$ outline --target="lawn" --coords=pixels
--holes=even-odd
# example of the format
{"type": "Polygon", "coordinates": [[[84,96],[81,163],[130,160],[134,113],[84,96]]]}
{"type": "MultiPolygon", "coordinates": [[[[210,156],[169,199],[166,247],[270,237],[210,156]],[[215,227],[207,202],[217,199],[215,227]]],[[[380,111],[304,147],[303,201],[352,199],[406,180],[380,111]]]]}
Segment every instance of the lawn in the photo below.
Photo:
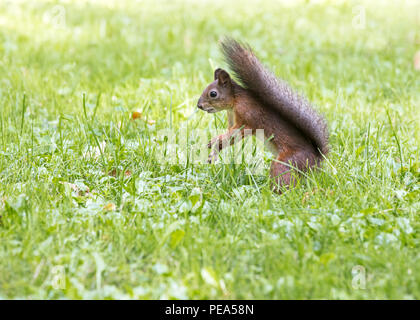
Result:
{"type": "MultiPolygon", "coordinates": [[[[420,299],[420,136],[419,132],[420,72],[414,68],[413,56],[420,50],[420,3],[416,1],[202,1],[2,1],[0,10],[0,298],[51,299],[369,299],[420,299]],[[214,68],[225,64],[218,49],[218,42],[225,34],[249,43],[263,62],[311,100],[329,123],[331,150],[322,168],[301,179],[297,186],[280,195],[270,192],[268,152],[261,155],[263,169],[255,175],[249,163],[221,163],[210,165],[190,161],[168,161],[171,150],[158,132],[168,128],[176,132],[193,129],[222,130],[227,126],[226,114],[197,112],[196,102],[205,86],[212,80],[214,68]],[[135,109],[139,118],[132,120],[135,109]]],[[[194,141],[188,140],[188,149],[196,147],[194,141]]]]}

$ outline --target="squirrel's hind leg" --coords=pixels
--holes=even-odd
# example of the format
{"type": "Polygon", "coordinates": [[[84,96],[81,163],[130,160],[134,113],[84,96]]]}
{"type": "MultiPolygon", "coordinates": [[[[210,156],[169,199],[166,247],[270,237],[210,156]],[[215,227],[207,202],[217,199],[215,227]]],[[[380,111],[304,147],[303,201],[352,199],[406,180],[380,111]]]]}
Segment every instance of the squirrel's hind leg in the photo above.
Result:
{"type": "Polygon", "coordinates": [[[270,175],[272,180],[271,185],[271,189],[281,194],[281,187],[287,187],[291,185],[294,186],[296,182],[296,174],[298,174],[298,171],[293,169],[297,168],[298,170],[303,171],[310,167],[316,166],[319,161],[319,158],[315,152],[310,150],[301,150],[297,151],[285,150],[278,155],[277,159],[272,161],[270,171],[270,175]]]}

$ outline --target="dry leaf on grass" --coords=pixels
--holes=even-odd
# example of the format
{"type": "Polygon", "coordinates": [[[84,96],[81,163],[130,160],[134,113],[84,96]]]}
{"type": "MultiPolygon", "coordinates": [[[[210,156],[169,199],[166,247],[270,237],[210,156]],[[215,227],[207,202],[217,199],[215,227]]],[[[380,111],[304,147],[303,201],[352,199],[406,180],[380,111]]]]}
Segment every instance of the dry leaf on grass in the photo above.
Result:
{"type": "Polygon", "coordinates": [[[140,110],[137,110],[133,111],[131,116],[133,120],[140,119],[142,118],[142,112],[140,110]]]}
{"type": "Polygon", "coordinates": [[[106,203],[108,204],[104,205],[103,209],[106,211],[114,211],[116,209],[116,205],[113,203],[106,203]]]}
{"type": "MultiPolygon", "coordinates": [[[[108,173],[109,176],[116,177],[117,175],[117,171],[115,168],[110,171],[108,173]]],[[[126,170],[124,173],[124,174],[126,177],[130,177],[132,173],[131,172],[130,170],[126,170]]]]}

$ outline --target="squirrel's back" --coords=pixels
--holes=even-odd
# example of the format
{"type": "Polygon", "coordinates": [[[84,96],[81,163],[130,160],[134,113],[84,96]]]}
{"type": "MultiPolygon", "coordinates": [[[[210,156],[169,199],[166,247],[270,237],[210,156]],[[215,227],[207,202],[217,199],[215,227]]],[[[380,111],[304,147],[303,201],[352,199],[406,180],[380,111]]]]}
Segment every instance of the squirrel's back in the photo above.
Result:
{"type": "Polygon", "coordinates": [[[317,149],[324,155],[328,153],[328,132],[326,123],[323,117],[314,110],[311,105],[306,99],[295,92],[283,81],[278,79],[269,70],[265,68],[254,54],[249,46],[243,45],[232,39],[228,38],[221,42],[222,51],[230,67],[242,85],[248,90],[260,101],[264,104],[275,110],[286,120],[293,125],[308,139],[312,142],[317,149]]]}

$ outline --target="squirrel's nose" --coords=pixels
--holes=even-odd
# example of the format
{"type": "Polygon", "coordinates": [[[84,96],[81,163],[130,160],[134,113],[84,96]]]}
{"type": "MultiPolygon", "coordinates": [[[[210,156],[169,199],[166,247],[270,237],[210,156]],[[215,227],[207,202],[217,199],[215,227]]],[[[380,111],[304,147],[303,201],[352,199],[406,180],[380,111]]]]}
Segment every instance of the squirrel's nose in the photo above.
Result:
{"type": "Polygon", "coordinates": [[[203,110],[203,106],[199,103],[198,105],[197,103],[197,107],[202,110],[203,110]]]}

